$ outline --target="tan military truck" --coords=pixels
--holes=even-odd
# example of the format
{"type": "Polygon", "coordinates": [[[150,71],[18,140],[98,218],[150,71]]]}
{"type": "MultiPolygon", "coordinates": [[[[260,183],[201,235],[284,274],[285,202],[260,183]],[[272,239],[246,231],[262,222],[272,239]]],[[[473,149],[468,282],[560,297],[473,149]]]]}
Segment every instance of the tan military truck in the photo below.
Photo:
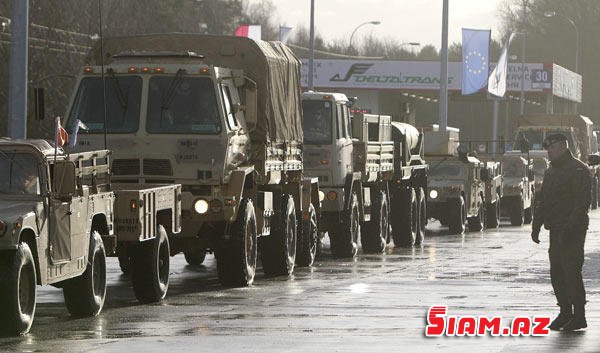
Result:
{"type": "Polygon", "coordinates": [[[308,91],[302,94],[303,123],[305,148],[304,157],[306,172],[310,176],[318,178],[322,198],[320,230],[329,234],[332,254],[336,257],[353,257],[357,253],[359,237],[364,253],[378,253],[385,249],[389,235],[390,193],[388,184],[393,174],[393,158],[394,146],[391,140],[391,118],[387,116],[357,113],[351,121],[349,111],[349,100],[344,94],[308,91]]]}
{"type": "MultiPolygon", "coordinates": [[[[525,142],[530,153],[544,153],[542,143],[546,136],[555,133],[562,133],[567,137],[570,149],[574,156],[584,161],[588,160],[590,155],[598,154],[598,145],[597,136],[593,129],[593,122],[590,118],[580,115],[556,114],[527,114],[519,117],[516,129],[514,147],[515,150],[521,149],[521,144],[525,142]]],[[[597,208],[599,200],[599,194],[600,166],[592,165],[588,163],[592,172],[591,205],[593,209],[597,208]]]]}
{"type": "Polygon", "coordinates": [[[485,220],[484,182],[482,180],[482,172],[485,168],[484,163],[472,156],[468,155],[467,151],[458,147],[459,135],[459,129],[449,128],[445,131],[441,131],[434,125],[429,131],[425,130],[425,157],[430,165],[428,181],[427,217],[439,220],[442,226],[448,226],[451,234],[462,234],[465,230],[467,222],[470,231],[480,231],[484,228],[485,220]]]}
{"type": "Polygon", "coordinates": [[[485,220],[485,228],[496,228],[499,226],[501,209],[500,204],[503,193],[503,186],[502,163],[494,161],[485,161],[484,168],[481,173],[481,177],[484,183],[485,220]]]}
{"type": "Polygon", "coordinates": [[[532,163],[522,156],[522,152],[518,151],[507,151],[502,157],[504,184],[504,190],[501,203],[502,207],[501,214],[510,218],[511,225],[518,226],[531,223],[533,215],[535,191],[535,177],[532,163]]]}
{"type": "Polygon", "coordinates": [[[111,152],[105,150],[68,154],[61,153],[44,140],[0,140],[0,310],[2,317],[0,324],[2,331],[11,334],[23,334],[29,331],[34,318],[36,303],[36,285],[51,285],[62,288],[67,309],[73,316],[93,316],[100,312],[104,304],[106,291],[106,256],[115,255],[119,242],[134,250],[132,261],[132,281],[136,297],[143,302],[161,300],[167,292],[169,272],[168,259],[169,250],[165,229],[174,232],[178,231],[180,217],[179,202],[180,189],[178,185],[138,188],[134,185],[123,185],[119,191],[110,183],[109,161],[111,152]]]}
{"type": "Polygon", "coordinates": [[[303,143],[300,92],[300,62],[290,49],[278,42],[255,41],[244,37],[185,34],[159,34],[104,39],[104,57],[98,44],[94,48],[80,77],[68,111],[68,129],[72,128],[76,119],[82,120],[90,130],[81,135],[77,148],[84,150],[103,146],[105,130],[107,145],[114,150],[113,171],[115,181],[138,183],[176,183],[182,185],[182,231],[180,235],[169,234],[171,256],[182,252],[191,265],[202,263],[206,253],[216,252],[218,278],[225,285],[250,285],[255,277],[258,246],[264,272],[270,275],[291,274],[297,259],[303,266],[312,263],[317,234],[317,218],[319,210],[318,181],[303,176],[303,143]],[[102,75],[106,81],[107,122],[102,114],[103,90],[102,75]]]}

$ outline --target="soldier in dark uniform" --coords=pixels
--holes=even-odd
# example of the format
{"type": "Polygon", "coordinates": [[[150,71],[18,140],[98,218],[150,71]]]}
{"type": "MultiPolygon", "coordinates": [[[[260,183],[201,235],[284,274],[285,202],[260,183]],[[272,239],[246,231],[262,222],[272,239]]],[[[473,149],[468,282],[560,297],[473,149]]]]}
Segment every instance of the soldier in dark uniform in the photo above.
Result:
{"type": "Polygon", "coordinates": [[[550,233],[550,245],[549,250],[551,281],[560,309],[560,313],[550,325],[549,329],[571,331],[587,327],[585,316],[586,296],[582,278],[582,268],[584,260],[584,243],[589,222],[588,211],[591,200],[591,175],[588,166],[574,157],[568,148],[568,142],[566,136],[562,134],[548,135],[542,146],[547,150],[550,161],[550,167],[545,173],[540,194],[536,195],[536,204],[531,236],[534,243],[539,243],[539,234],[542,223],[550,233]]]}

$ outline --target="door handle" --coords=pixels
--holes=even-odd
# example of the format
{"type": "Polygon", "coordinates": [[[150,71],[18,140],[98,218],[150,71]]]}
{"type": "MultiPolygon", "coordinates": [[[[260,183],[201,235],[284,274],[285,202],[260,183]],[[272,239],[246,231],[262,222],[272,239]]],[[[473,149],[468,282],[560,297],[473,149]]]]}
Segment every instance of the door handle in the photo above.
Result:
{"type": "Polygon", "coordinates": [[[67,210],[66,215],[72,215],[72,211],[68,211],[67,210]]]}

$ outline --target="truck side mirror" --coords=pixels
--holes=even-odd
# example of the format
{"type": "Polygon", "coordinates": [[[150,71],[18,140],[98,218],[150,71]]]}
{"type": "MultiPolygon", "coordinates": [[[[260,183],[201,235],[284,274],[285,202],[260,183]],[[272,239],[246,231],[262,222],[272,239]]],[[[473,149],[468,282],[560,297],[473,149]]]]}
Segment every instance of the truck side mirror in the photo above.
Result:
{"type": "Polygon", "coordinates": [[[70,161],[56,161],[53,167],[52,180],[52,191],[58,199],[62,199],[69,198],[76,194],[76,171],[75,164],[70,161]]]}
{"type": "Polygon", "coordinates": [[[34,104],[35,116],[36,120],[40,121],[44,120],[45,114],[45,107],[44,88],[39,87],[35,87],[37,88],[34,88],[34,104]]]}
{"type": "Polygon", "coordinates": [[[588,155],[588,164],[591,165],[599,165],[600,163],[600,155],[596,154],[592,154],[588,155]]]}

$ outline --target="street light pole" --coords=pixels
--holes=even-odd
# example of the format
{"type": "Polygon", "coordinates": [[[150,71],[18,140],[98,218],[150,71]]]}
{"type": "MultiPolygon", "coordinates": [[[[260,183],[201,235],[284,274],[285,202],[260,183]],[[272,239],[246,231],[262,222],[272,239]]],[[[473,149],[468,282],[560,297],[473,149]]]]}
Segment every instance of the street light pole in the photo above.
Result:
{"type": "Polygon", "coordinates": [[[440,76],[439,119],[439,130],[443,132],[447,131],[448,91],[448,32],[449,0],[443,0],[442,32],[440,70],[441,76],[440,76]]]}
{"type": "Polygon", "coordinates": [[[12,6],[11,41],[10,51],[9,92],[8,106],[9,110],[8,131],[11,138],[16,139],[25,139],[27,135],[27,113],[28,49],[28,32],[29,0],[14,0],[12,6]]]}
{"type": "Polygon", "coordinates": [[[309,49],[310,53],[309,56],[308,79],[308,90],[314,90],[314,35],[315,37],[314,30],[314,0],[311,0],[310,30],[309,49]]]}
{"type": "Polygon", "coordinates": [[[524,114],[525,97],[524,96],[525,72],[525,63],[526,41],[527,37],[525,27],[526,11],[528,3],[527,1],[523,1],[522,17],[521,22],[522,43],[521,52],[521,80],[520,84],[521,88],[520,95],[520,115],[524,114]]]}
{"type": "MultiPolygon", "coordinates": [[[[549,18],[554,17],[558,15],[566,20],[571,24],[575,31],[576,37],[576,41],[575,62],[575,72],[579,75],[580,47],[580,35],[579,30],[575,22],[570,18],[562,14],[555,11],[548,11],[544,13],[545,17],[549,18]]],[[[578,102],[574,102],[575,113],[578,113],[578,102]]]]}
{"type": "Polygon", "coordinates": [[[349,44],[349,48],[352,48],[352,40],[354,35],[359,28],[365,25],[371,24],[374,25],[378,25],[382,23],[379,21],[368,21],[363,23],[362,23],[355,28],[352,33],[350,37],[349,44]]]}

